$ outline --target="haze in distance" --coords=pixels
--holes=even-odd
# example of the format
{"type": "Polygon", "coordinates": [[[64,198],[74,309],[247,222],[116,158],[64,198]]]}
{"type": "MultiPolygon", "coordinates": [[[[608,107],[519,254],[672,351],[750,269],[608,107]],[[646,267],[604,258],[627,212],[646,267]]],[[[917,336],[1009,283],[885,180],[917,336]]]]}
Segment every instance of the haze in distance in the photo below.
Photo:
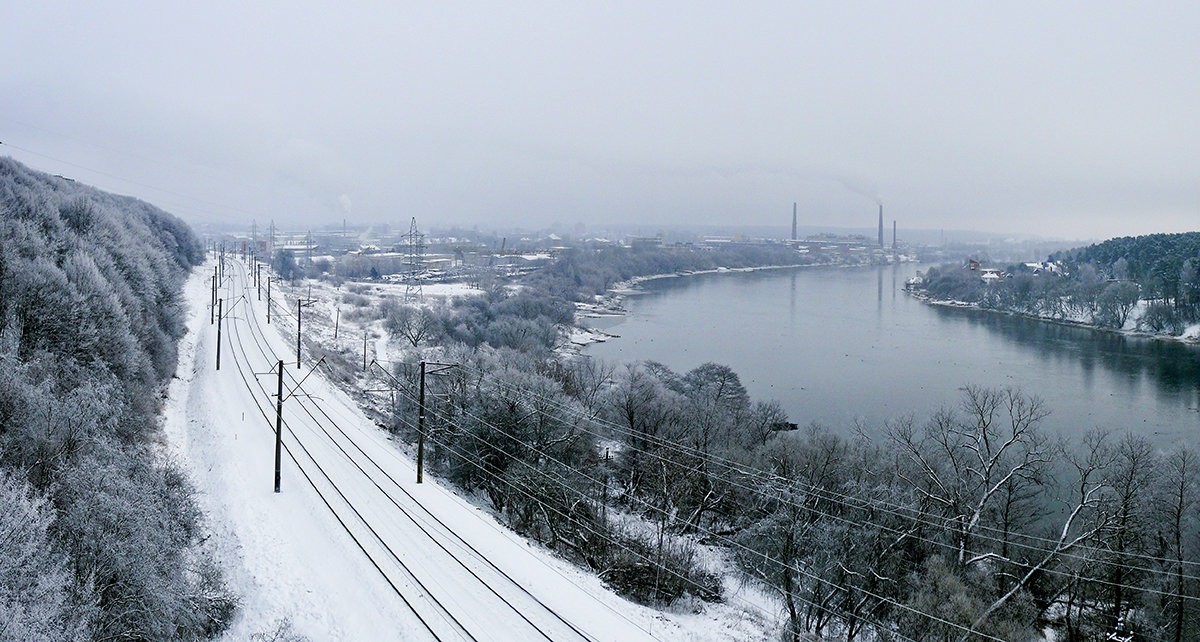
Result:
{"type": "Polygon", "coordinates": [[[424,225],[763,225],[787,226],[792,202],[799,202],[801,225],[871,228],[879,199],[902,228],[961,229],[1088,239],[1194,229],[1200,201],[1200,87],[1193,76],[1200,65],[1200,5],[1184,1],[1132,5],[1025,2],[978,6],[920,3],[817,6],[780,2],[749,6],[612,2],[589,6],[520,2],[489,6],[374,2],[345,5],[216,2],[199,5],[123,2],[98,4],[17,3],[0,26],[0,58],[0,152],[41,169],[146,199],[197,223],[319,224],[348,217],[351,224],[421,220],[424,225]]]}

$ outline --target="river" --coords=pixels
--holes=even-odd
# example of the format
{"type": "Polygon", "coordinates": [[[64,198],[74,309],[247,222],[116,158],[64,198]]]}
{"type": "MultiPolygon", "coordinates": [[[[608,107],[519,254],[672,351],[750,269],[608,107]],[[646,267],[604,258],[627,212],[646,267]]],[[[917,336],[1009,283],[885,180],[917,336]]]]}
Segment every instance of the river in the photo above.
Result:
{"type": "Polygon", "coordinates": [[[707,361],[729,364],[755,399],[778,399],[794,423],[817,421],[846,434],[858,419],[873,431],[888,419],[911,413],[922,419],[939,406],[957,404],[964,384],[1019,388],[1042,398],[1052,414],[1042,423],[1046,428],[1076,438],[1088,430],[1137,431],[1164,448],[1182,442],[1200,446],[1200,346],[1117,335],[987,312],[930,306],[902,293],[903,284],[919,267],[910,264],[875,268],[808,268],[694,275],[643,282],[640,293],[627,298],[628,316],[583,320],[620,337],[587,347],[585,353],[610,361],[656,360],[681,373],[707,361]]]}

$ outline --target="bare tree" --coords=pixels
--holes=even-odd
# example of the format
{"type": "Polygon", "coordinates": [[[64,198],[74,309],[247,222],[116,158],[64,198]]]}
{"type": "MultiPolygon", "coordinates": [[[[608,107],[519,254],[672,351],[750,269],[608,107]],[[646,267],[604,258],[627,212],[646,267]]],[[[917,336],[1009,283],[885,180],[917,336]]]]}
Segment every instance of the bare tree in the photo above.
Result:
{"type": "Polygon", "coordinates": [[[1143,436],[1127,435],[1119,441],[1113,451],[1113,461],[1108,470],[1107,481],[1110,491],[1106,500],[1108,511],[1111,515],[1106,527],[1099,532],[1104,548],[1110,552],[1103,561],[1106,571],[1110,610],[1107,623],[1110,630],[1115,630],[1132,598],[1127,587],[1135,583],[1136,565],[1134,556],[1145,553],[1150,533],[1150,522],[1152,505],[1151,484],[1158,465],[1158,459],[1154,449],[1143,436]]]}
{"type": "Polygon", "coordinates": [[[639,364],[630,364],[607,395],[606,402],[608,410],[617,422],[627,429],[626,437],[629,448],[621,452],[621,465],[629,477],[627,485],[631,492],[637,492],[647,472],[644,464],[648,465],[646,453],[658,451],[668,431],[679,426],[683,412],[682,400],[679,395],[665,386],[661,380],[639,364]]]}
{"type": "Polygon", "coordinates": [[[438,315],[428,308],[421,306],[398,305],[388,308],[384,322],[385,326],[393,335],[404,337],[413,347],[417,347],[421,342],[434,338],[440,330],[440,320],[438,315]]]}
{"type": "Polygon", "coordinates": [[[911,420],[896,421],[889,428],[890,437],[911,465],[898,474],[951,524],[958,565],[964,567],[988,559],[989,555],[968,556],[975,535],[996,502],[1015,485],[1036,485],[1046,464],[1051,460],[1052,451],[1038,427],[1047,413],[1041,400],[1014,390],[999,390],[967,386],[959,411],[940,410],[919,431],[911,420]]]}
{"type": "Polygon", "coordinates": [[[1107,284],[1097,297],[1096,303],[1097,309],[1095,322],[1117,328],[1123,327],[1133,309],[1139,301],[1140,290],[1137,284],[1129,282],[1120,282],[1107,284]]]}
{"type": "Polygon", "coordinates": [[[1168,603],[1164,605],[1169,613],[1174,642],[1182,642],[1185,638],[1185,631],[1188,624],[1185,617],[1188,584],[1185,580],[1185,564],[1189,559],[1189,534],[1194,537],[1196,533],[1196,513],[1195,508],[1200,490],[1200,460],[1195,451],[1181,447],[1170,453],[1164,460],[1164,488],[1155,510],[1166,555],[1171,563],[1166,570],[1173,575],[1168,603]]]}
{"type": "MultiPolygon", "coordinates": [[[[995,600],[972,624],[971,630],[976,631],[995,613],[1026,588],[1042,572],[1093,538],[1110,524],[1110,516],[1105,510],[1104,494],[1109,485],[1106,476],[1114,459],[1111,451],[1107,446],[1105,433],[1092,432],[1085,435],[1082,453],[1065,453],[1065,458],[1073,474],[1073,491],[1066,499],[1065,514],[1053,543],[1041,552],[1041,557],[1024,566],[1025,572],[1014,581],[1008,591],[995,600]]],[[[994,553],[986,557],[997,557],[994,553]]]]}
{"type": "Polygon", "coordinates": [[[613,364],[592,357],[579,357],[568,361],[566,365],[566,384],[567,392],[581,403],[591,416],[596,416],[601,410],[601,400],[602,394],[613,382],[616,369],[613,364]]]}

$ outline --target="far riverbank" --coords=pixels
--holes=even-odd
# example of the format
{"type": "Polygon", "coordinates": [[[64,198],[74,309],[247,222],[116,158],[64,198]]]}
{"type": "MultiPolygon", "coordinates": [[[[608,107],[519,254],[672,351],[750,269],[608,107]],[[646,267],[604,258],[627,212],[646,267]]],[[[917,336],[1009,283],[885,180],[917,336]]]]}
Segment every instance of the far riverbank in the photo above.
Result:
{"type": "MultiPolygon", "coordinates": [[[[1081,320],[1069,319],[984,307],[976,303],[961,301],[936,299],[918,290],[905,288],[904,293],[928,305],[960,309],[967,309],[1019,318],[1034,320],[1041,322],[1134,338],[1139,338],[1178,342],[1192,345],[1200,343],[1200,324],[1194,324],[1185,328],[1184,332],[1178,335],[1147,332],[1136,329],[1136,324],[1132,327],[1116,328],[1104,326],[1081,320]]],[[[1129,323],[1135,323],[1131,317],[1129,323]]]]}

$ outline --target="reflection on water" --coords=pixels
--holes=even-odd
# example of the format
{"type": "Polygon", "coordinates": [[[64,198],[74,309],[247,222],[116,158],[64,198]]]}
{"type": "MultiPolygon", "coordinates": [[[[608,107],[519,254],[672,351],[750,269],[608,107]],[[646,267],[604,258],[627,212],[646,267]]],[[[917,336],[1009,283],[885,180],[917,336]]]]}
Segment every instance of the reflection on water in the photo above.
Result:
{"type": "Polygon", "coordinates": [[[969,310],[934,307],[945,323],[965,323],[982,327],[1037,354],[1043,361],[1056,366],[1077,363],[1084,374],[1085,383],[1092,381],[1094,368],[1101,367],[1118,374],[1132,385],[1152,382],[1154,390],[1166,401],[1182,398],[1194,404],[1200,389],[1200,353],[1195,345],[1123,335],[1005,315],[969,310]]]}
{"type": "Polygon", "coordinates": [[[590,347],[587,353],[613,360],[654,359],[683,371],[710,360],[734,366],[753,395],[778,399],[796,422],[817,421],[846,429],[855,418],[877,424],[907,412],[922,416],[940,405],[955,403],[962,385],[1016,386],[1043,397],[1053,412],[1047,425],[1073,435],[1092,428],[1139,431],[1165,444],[1182,439],[1200,444],[1200,346],[1135,338],[986,312],[928,306],[898,292],[917,267],[911,265],[856,269],[825,268],[693,276],[649,282],[646,293],[629,298],[630,315],[607,328],[622,338],[590,347]]]}

